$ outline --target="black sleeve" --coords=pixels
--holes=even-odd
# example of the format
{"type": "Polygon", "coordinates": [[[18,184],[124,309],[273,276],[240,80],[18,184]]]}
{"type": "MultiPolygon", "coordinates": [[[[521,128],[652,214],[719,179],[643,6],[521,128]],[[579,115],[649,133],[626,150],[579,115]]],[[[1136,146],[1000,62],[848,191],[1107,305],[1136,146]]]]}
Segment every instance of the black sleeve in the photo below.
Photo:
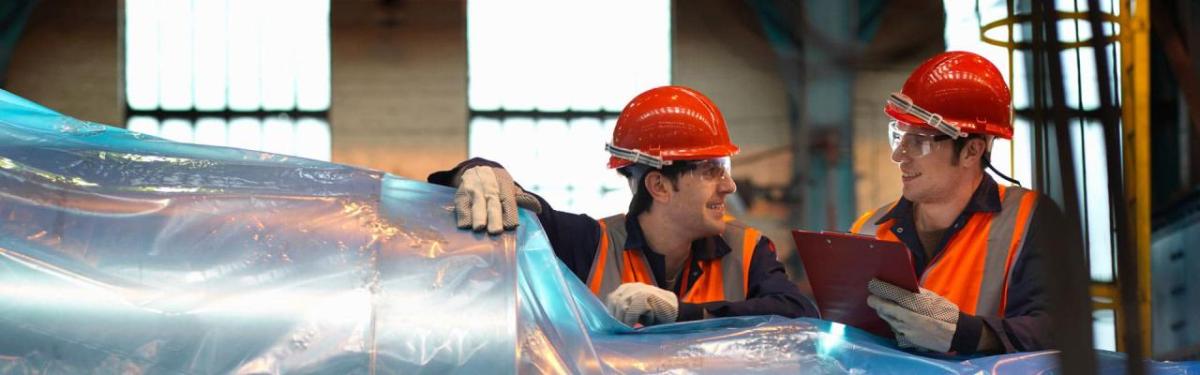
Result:
{"type": "Polygon", "coordinates": [[[538,216],[539,220],[545,229],[549,241],[559,259],[585,284],[600,242],[601,235],[599,223],[594,219],[586,215],[556,211],[541,197],[533,194],[539,201],[542,207],[542,211],[538,216]]]}
{"type": "Polygon", "coordinates": [[[961,354],[969,354],[974,352],[979,339],[980,330],[985,326],[992,331],[1000,342],[1004,353],[1045,350],[1053,348],[1051,333],[1052,329],[1050,321],[1048,279],[1044,276],[1048,273],[1047,256],[1068,256],[1078,258],[1077,262],[1084,263],[1081,239],[1078,229],[1067,228],[1067,222],[1062,211],[1054,201],[1039,193],[1035,211],[1027,225],[1027,235],[1018,257],[1012,266],[1011,277],[1008,283],[1007,300],[1003,318],[961,315],[958,328],[965,329],[963,336],[973,336],[973,341],[969,337],[963,338],[956,332],[954,349],[961,354]]]}
{"type": "Polygon", "coordinates": [[[790,318],[803,317],[817,317],[817,311],[814,304],[801,294],[797,286],[790,281],[783,266],[776,258],[775,247],[768,237],[763,236],[755,247],[749,270],[747,300],[735,302],[722,301],[698,304],[680,303],[679,321],[697,320],[702,319],[704,310],[717,317],[757,315],[778,315],[790,318]]]}
{"type": "MultiPolygon", "coordinates": [[[[585,283],[600,241],[600,228],[598,222],[587,215],[555,211],[548,202],[535,194],[529,193],[537,198],[542,208],[538,218],[545,230],[547,237],[557,256],[579,279],[585,283]]],[[[453,187],[457,175],[467,169],[477,166],[488,166],[498,168],[504,168],[501,164],[483,158],[473,158],[462,162],[450,170],[436,172],[427,176],[427,181],[434,184],[453,187]]]]}

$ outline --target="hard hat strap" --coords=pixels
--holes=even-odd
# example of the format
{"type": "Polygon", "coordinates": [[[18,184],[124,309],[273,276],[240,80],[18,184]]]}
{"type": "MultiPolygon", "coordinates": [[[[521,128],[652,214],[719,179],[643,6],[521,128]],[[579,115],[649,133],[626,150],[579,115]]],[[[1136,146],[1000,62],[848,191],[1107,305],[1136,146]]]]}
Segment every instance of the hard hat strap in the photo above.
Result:
{"type": "Polygon", "coordinates": [[[662,158],[645,153],[635,149],[627,149],[616,146],[610,143],[606,143],[605,150],[615,157],[630,161],[636,164],[641,164],[655,168],[661,168],[664,166],[673,164],[671,160],[663,160],[662,158]]]}
{"type": "Polygon", "coordinates": [[[1018,186],[1022,186],[1020,181],[1008,176],[996,169],[994,165],[990,162],[989,158],[985,158],[986,166],[989,169],[996,175],[1009,182],[1018,186]]]}
{"type": "Polygon", "coordinates": [[[931,112],[917,105],[907,96],[902,93],[893,93],[888,97],[888,102],[902,110],[903,112],[914,116],[925,122],[930,126],[955,139],[961,138],[967,136],[958,127],[950,123],[945,122],[942,116],[939,114],[931,112]]]}

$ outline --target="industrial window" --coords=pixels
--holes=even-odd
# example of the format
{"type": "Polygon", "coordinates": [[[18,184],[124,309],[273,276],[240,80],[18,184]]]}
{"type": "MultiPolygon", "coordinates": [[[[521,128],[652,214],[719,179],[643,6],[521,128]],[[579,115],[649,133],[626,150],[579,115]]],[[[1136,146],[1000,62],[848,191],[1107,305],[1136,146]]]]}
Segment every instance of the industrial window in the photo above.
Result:
{"type": "Polygon", "coordinates": [[[616,117],[626,102],[642,91],[670,83],[670,0],[635,0],[572,2],[545,0],[469,1],[467,7],[469,153],[473,157],[483,157],[503,163],[518,182],[547,199],[556,209],[589,214],[597,218],[625,211],[631,196],[626,180],[605,167],[608,158],[603,145],[610,140],[616,117]],[[621,19],[619,28],[611,22],[621,19]]]}
{"type": "Polygon", "coordinates": [[[125,0],[123,11],[123,73],[127,128],[178,141],[238,147],[319,159],[329,161],[331,146],[327,113],[330,105],[329,0],[125,0]]]}
{"type": "MultiPolygon", "coordinates": [[[[1019,180],[1027,187],[1032,185],[1034,168],[1031,123],[1022,113],[1031,107],[1029,95],[1031,91],[1027,76],[1025,50],[995,45],[1011,41],[1029,40],[1019,22],[1012,28],[1002,26],[990,28],[984,26],[1009,17],[1009,0],[982,0],[967,2],[946,0],[944,4],[947,17],[945,37],[948,50],[964,50],[979,53],[994,63],[1009,81],[1016,113],[1014,138],[1012,142],[997,140],[994,145],[992,159],[996,168],[1019,180]]],[[[1076,118],[1071,122],[1070,132],[1077,192],[1080,199],[1080,216],[1092,281],[1096,283],[1111,283],[1115,280],[1113,227],[1110,219],[1109,192],[1103,129],[1099,121],[1076,118]]],[[[1099,107],[1099,89],[1092,47],[1085,45],[1071,48],[1070,44],[1090,40],[1091,29],[1086,20],[1063,17],[1059,19],[1057,31],[1059,39],[1067,47],[1060,53],[1067,106],[1079,114],[1099,107]]],[[[1116,342],[1113,309],[1096,310],[1093,328],[1096,348],[1116,351],[1116,342]]],[[[1120,44],[1114,41],[1106,45],[1112,72],[1106,72],[1117,86],[1113,92],[1119,92],[1120,44]]],[[[1056,0],[1055,7],[1061,13],[1087,12],[1087,2],[1083,0],[1056,0]]],[[[1102,12],[1118,17],[1113,2],[1106,0],[1100,2],[1102,12]]],[[[1104,27],[1109,36],[1118,32],[1116,23],[1106,23],[1104,27]]]]}
{"type": "Polygon", "coordinates": [[[165,138],[173,141],[220,146],[226,146],[326,161],[330,160],[331,137],[329,127],[325,121],[315,118],[303,118],[295,119],[285,116],[274,116],[263,119],[251,116],[240,116],[229,119],[222,117],[201,117],[195,120],[172,118],[161,119],[151,116],[131,116],[127,121],[127,130],[165,138]]]}

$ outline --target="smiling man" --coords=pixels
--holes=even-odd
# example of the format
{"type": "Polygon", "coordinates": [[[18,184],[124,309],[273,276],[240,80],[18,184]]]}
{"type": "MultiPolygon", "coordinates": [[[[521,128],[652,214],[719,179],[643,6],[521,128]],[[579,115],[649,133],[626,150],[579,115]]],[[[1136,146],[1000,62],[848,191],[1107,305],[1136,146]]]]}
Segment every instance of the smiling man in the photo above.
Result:
{"type": "Polygon", "coordinates": [[[739,148],[730,142],[723,115],[707,97],[694,90],[676,85],[651,89],[635,97],[619,115],[611,143],[606,147],[611,156],[608,166],[627,178],[634,195],[627,214],[596,220],[587,216],[556,211],[543,199],[523,191],[499,164],[481,159],[467,160],[452,170],[431,174],[429,182],[459,187],[455,201],[459,226],[496,233],[516,227],[516,208],[520,206],[535,210],[559,259],[601,299],[614,317],[629,325],[650,325],[715,317],[753,315],[816,316],[815,309],[789,280],[776,255],[773,243],[755,229],[728,219],[724,200],[737,189],[731,177],[730,158],[739,148]]]}
{"type": "Polygon", "coordinates": [[[859,217],[851,231],[905,244],[913,256],[915,272],[920,278],[921,293],[913,293],[878,280],[871,281],[868,302],[895,331],[900,346],[963,354],[1043,350],[1051,347],[1043,263],[1048,250],[1065,249],[1062,254],[1082,254],[1077,229],[1065,228],[1063,214],[1054,202],[1043,195],[1017,186],[999,185],[986,172],[993,138],[1011,139],[1013,131],[1010,92],[999,71],[983,57],[969,52],[945,52],[926,61],[912,73],[900,92],[892,94],[884,111],[892,118],[889,127],[893,161],[897,163],[902,176],[902,198],[859,217]]]}

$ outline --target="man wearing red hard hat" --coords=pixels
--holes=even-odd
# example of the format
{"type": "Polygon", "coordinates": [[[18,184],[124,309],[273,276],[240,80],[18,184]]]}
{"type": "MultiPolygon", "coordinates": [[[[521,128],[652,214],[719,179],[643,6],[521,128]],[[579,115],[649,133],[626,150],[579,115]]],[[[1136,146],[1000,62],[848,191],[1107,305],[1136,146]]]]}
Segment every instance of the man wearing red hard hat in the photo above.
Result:
{"type": "Polygon", "coordinates": [[[773,243],[757,230],[727,218],[724,198],[737,190],[731,176],[730,156],[738,152],[738,147],[731,143],[722,113],[705,95],[682,86],[663,86],[646,91],[631,100],[618,117],[612,140],[606,147],[611,156],[608,166],[628,178],[634,194],[627,214],[596,220],[588,216],[554,211],[545,200],[523,191],[499,164],[481,159],[466,160],[454,169],[433,174],[428,181],[458,187],[455,202],[459,226],[496,233],[517,225],[516,209],[519,205],[536,212],[559,259],[603,301],[611,314],[628,325],[648,325],[717,317],[750,315],[815,316],[816,310],[790,281],[776,257],[773,243]]]}
{"type": "Polygon", "coordinates": [[[926,61],[912,73],[900,92],[891,94],[884,111],[893,119],[888,125],[893,161],[897,163],[902,176],[902,198],[860,216],[851,231],[903,243],[911,252],[921,288],[916,294],[879,280],[871,280],[868,303],[891,325],[901,346],[961,354],[1045,350],[1051,347],[1048,318],[1046,278],[1042,271],[1047,249],[1064,248],[1079,249],[1077,233],[1063,229],[1064,213],[1051,199],[1028,189],[997,184],[986,172],[993,138],[1011,139],[1013,133],[1010,91],[996,67],[981,56],[967,52],[945,52],[926,61]]]}

